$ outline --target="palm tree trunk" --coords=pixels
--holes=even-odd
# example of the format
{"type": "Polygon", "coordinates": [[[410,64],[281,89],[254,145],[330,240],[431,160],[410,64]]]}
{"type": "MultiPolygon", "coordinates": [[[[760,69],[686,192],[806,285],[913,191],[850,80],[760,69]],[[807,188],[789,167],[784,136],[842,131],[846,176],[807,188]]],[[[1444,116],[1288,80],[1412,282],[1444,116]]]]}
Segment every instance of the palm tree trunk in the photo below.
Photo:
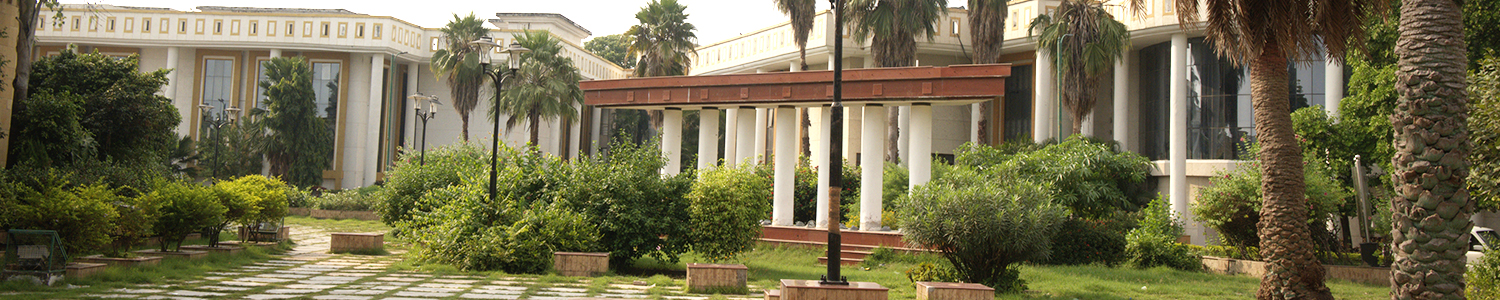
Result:
{"type": "Polygon", "coordinates": [[[1304,194],[1303,168],[1301,150],[1295,137],[1290,116],[1287,59],[1274,42],[1268,42],[1260,55],[1251,62],[1252,98],[1257,139],[1261,145],[1259,156],[1263,178],[1261,182],[1263,206],[1259,213],[1260,221],[1257,225],[1261,255],[1266,261],[1266,273],[1262,280],[1256,299],[1333,299],[1330,291],[1324,284],[1324,269],[1314,255],[1310,232],[1307,225],[1309,210],[1304,194]]]}
{"type": "Polygon", "coordinates": [[[899,141],[900,133],[899,128],[899,119],[900,111],[899,107],[889,107],[888,110],[887,122],[888,126],[887,131],[887,151],[885,161],[895,163],[900,161],[899,141]]]}
{"type": "Polygon", "coordinates": [[[470,118],[468,114],[460,114],[461,119],[462,123],[462,137],[465,142],[469,141],[469,130],[470,118]]]}
{"type": "Polygon", "coordinates": [[[1403,1],[1400,11],[1399,35],[1395,50],[1399,58],[1396,75],[1398,100],[1391,119],[1394,132],[1393,180],[1398,196],[1392,199],[1392,250],[1394,257],[1392,268],[1392,299],[1460,299],[1464,297],[1466,263],[1464,254],[1469,244],[1467,234],[1472,225],[1469,218],[1475,204],[1469,200],[1465,182],[1469,169],[1468,155],[1470,150],[1467,125],[1466,56],[1462,10],[1459,1],[1403,1]]]}
{"type": "Polygon", "coordinates": [[[533,113],[528,114],[530,132],[529,136],[530,146],[539,148],[540,116],[533,109],[533,113]]]}

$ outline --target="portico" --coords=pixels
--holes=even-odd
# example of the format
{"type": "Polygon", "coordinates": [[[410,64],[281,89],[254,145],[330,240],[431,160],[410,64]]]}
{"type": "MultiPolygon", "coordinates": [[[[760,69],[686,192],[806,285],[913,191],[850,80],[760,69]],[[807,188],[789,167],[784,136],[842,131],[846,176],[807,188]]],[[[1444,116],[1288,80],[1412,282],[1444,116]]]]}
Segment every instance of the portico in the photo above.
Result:
{"type": "MultiPolygon", "coordinates": [[[[832,70],[747,74],[602,80],[579,82],[587,104],[603,108],[627,108],[665,111],[660,143],[668,161],[662,174],[675,174],[685,155],[677,150],[682,137],[681,110],[698,110],[705,116],[717,116],[723,108],[728,122],[723,123],[725,159],[730,167],[743,162],[767,161],[774,164],[772,225],[793,226],[793,193],[796,162],[796,108],[812,109],[818,121],[811,123],[813,163],[816,170],[828,170],[830,163],[839,163],[827,156],[830,126],[827,106],[833,97],[832,70]],[[756,147],[757,111],[768,111],[774,134],[770,147],[756,147]],[[774,148],[773,158],[757,158],[758,150],[774,148]]],[[[883,148],[887,141],[886,110],[891,109],[909,110],[909,136],[902,159],[910,166],[910,185],[921,185],[931,178],[933,106],[967,105],[1004,96],[1004,79],[1010,75],[1010,64],[890,68],[844,70],[843,99],[846,106],[864,108],[847,110],[849,114],[861,112],[866,116],[860,126],[848,128],[849,132],[860,132],[861,158],[840,157],[862,165],[860,230],[881,229],[883,148]]],[[[717,150],[718,117],[702,117],[700,127],[698,169],[718,166],[717,150]]],[[[819,208],[827,206],[828,193],[818,193],[819,208]]],[[[826,190],[828,176],[819,172],[819,187],[826,190]]],[[[827,211],[817,214],[817,224],[827,224],[827,211]]],[[[846,149],[857,146],[845,144],[846,149]]]]}

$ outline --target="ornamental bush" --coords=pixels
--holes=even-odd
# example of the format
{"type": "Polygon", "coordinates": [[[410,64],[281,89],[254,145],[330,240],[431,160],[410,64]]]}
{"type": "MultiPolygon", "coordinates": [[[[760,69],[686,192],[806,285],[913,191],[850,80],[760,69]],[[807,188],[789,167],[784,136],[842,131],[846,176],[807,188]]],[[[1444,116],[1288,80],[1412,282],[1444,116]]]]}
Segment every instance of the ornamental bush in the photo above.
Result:
{"type": "Polygon", "coordinates": [[[152,192],[143,197],[159,206],[159,218],[153,227],[152,231],[163,238],[160,244],[160,251],[168,251],[170,245],[175,243],[178,248],[188,234],[199,231],[203,228],[219,224],[222,220],[227,209],[218,202],[216,193],[212,188],[206,187],[194,182],[176,181],[160,181],[152,192]]]}
{"type": "MultiPolygon", "coordinates": [[[[411,151],[405,152],[388,171],[385,187],[387,190],[376,209],[384,223],[395,227],[399,222],[411,220],[413,211],[432,211],[437,206],[420,206],[418,200],[430,192],[462,183],[461,173],[487,178],[489,152],[474,144],[458,143],[426,151],[425,165],[421,163],[415,158],[422,153],[411,151]]],[[[405,233],[397,230],[398,236],[405,233]]]]}
{"type": "Polygon", "coordinates": [[[0,190],[0,210],[0,229],[15,229],[55,230],[70,253],[90,253],[112,242],[110,235],[117,230],[116,221],[118,214],[112,204],[123,197],[115,196],[115,190],[98,183],[71,188],[66,188],[70,184],[59,175],[55,174],[34,179],[6,182],[0,190]]]}
{"type": "Polygon", "coordinates": [[[563,164],[555,158],[545,164],[550,171],[531,178],[547,178],[545,184],[528,184],[535,198],[550,201],[557,201],[562,207],[586,216],[596,227],[600,235],[599,243],[603,250],[610,252],[611,262],[617,265],[645,256],[667,261],[678,261],[678,255],[689,250],[689,201],[686,196],[693,183],[692,172],[666,178],[659,173],[666,160],[653,142],[641,146],[617,141],[607,157],[577,158],[569,164],[563,164]]]}
{"type": "MultiPolygon", "coordinates": [[[[598,232],[585,216],[545,202],[522,203],[504,192],[494,200],[488,199],[486,173],[468,173],[463,183],[434,190],[419,199],[419,207],[436,207],[431,211],[420,211],[413,214],[411,219],[397,222],[397,228],[407,232],[409,239],[420,245],[414,251],[419,259],[452,265],[463,270],[501,270],[513,273],[540,273],[551,267],[553,251],[591,251],[597,248],[598,232]]],[[[502,177],[508,179],[526,175],[509,169],[502,177]]]]}
{"type": "Polygon", "coordinates": [[[1180,221],[1173,217],[1170,206],[1165,197],[1159,197],[1157,201],[1153,201],[1142,211],[1142,216],[1138,227],[1129,231],[1126,236],[1126,254],[1130,262],[1140,268],[1149,268],[1157,266],[1167,266],[1175,269],[1192,271],[1202,269],[1201,258],[1191,253],[1188,247],[1176,242],[1184,231],[1180,221]]]}
{"type": "MultiPolygon", "coordinates": [[[[1258,162],[1251,161],[1241,165],[1238,169],[1218,173],[1210,179],[1211,185],[1198,190],[1198,196],[1192,207],[1195,219],[1216,230],[1225,245],[1241,247],[1259,247],[1259,239],[1256,226],[1259,220],[1259,212],[1262,206],[1261,188],[1261,169],[1258,162]]],[[[1320,226],[1353,194],[1333,178],[1319,170],[1318,164],[1304,164],[1305,195],[1313,209],[1309,213],[1308,227],[1320,226]]],[[[1323,232],[1314,228],[1313,232],[1323,232]]]]}
{"type": "Polygon", "coordinates": [[[749,164],[703,170],[687,196],[691,204],[689,211],[691,218],[689,225],[693,251],[701,254],[710,261],[725,261],[733,258],[739,253],[750,250],[761,233],[760,221],[772,208],[763,200],[772,196],[772,191],[763,187],[770,186],[770,179],[758,175],[749,164]]]}
{"type": "MultiPolygon", "coordinates": [[[[815,222],[818,211],[827,210],[827,207],[817,207],[817,195],[827,192],[818,190],[818,169],[811,165],[809,157],[801,157],[795,173],[794,214],[794,219],[800,221],[815,222]]],[[[842,170],[843,176],[840,205],[842,218],[848,221],[853,212],[849,208],[857,208],[857,197],[859,192],[860,176],[858,167],[845,160],[842,170]]],[[[769,167],[765,171],[770,172],[769,167]]]]}
{"type": "Polygon", "coordinates": [[[1045,263],[1063,265],[1074,265],[1100,263],[1109,266],[1115,266],[1126,260],[1125,253],[1126,243],[1125,234],[1128,228],[1115,219],[1091,220],[1076,218],[1071,218],[1061,223],[1058,233],[1053,239],[1051,255],[1045,263]]]}
{"type": "Polygon", "coordinates": [[[313,209],[328,210],[363,211],[370,211],[378,207],[381,200],[385,199],[384,195],[384,189],[374,188],[364,188],[325,193],[320,196],[310,198],[308,206],[313,209]]]}
{"type": "Polygon", "coordinates": [[[158,209],[157,204],[149,201],[144,197],[118,197],[112,204],[117,214],[116,228],[110,235],[112,240],[109,246],[104,249],[103,254],[108,257],[125,257],[130,255],[130,250],[144,238],[152,235],[151,230],[157,219],[158,209]]]}
{"type": "Polygon", "coordinates": [[[1479,261],[1469,262],[1470,268],[1465,274],[1465,280],[1467,284],[1466,290],[1467,296],[1471,299],[1500,299],[1500,249],[1488,249],[1479,261]]]}
{"type": "Polygon", "coordinates": [[[907,243],[940,251],[966,282],[978,283],[995,288],[997,292],[1011,292],[1024,290],[1024,281],[1020,279],[1017,263],[1032,260],[1043,260],[1048,257],[1053,237],[1068,214],[1067,208],[1050,202],[1052,196],[1050,187],[1007,173],[961,166],[957,166],[941,177],[915,190],[911,197],[897,203],[897,214],[907,243]]]}
{"type": "MultiPolygon", "coordinates": [[[[214,186],[215,193],[226,210],[224,217],[213,232],[221,231],[230,224],[236,223],[246,226],[253,226],[258,223],[272,221],[278,222],[287,214],[288,200],[288,185],[280,180],[259,175],[249,175],[237,178],[231,181],[221,181],[214,186]]],[[[210,243],[217,243],[217,236],[210,236],[210,243]]]]}

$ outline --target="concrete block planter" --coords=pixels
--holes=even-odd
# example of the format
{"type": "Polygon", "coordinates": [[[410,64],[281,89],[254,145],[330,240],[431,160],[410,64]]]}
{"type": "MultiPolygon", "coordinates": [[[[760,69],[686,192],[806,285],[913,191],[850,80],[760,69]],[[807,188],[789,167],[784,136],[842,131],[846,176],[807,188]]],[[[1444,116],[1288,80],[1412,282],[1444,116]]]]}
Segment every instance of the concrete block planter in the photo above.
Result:
{"type": "Polygon", "coordinates": [[[772,290],[766,290],[764,296],[764,300],[780,300],[781,296],[781,291],[779,290],[774,289],[772,290]]]}
{"type": "Polygon", "coordinates": [[[888,300],[888,289],[876,283],[870,282],[859,282],[851,281],[846,285],[824,285],[815,280],[803,280],[781,279],[781,300],[814,300],[829,299],[852,300],[888,300]]]}
{"type": "Polygon", "coordinates": [[[104,263],[97,263],[75,262],[67,264],[65,276],[71,278],[84,278],[100,272],[106,269],[109,265],[104,263]]]}
{"type": "Polygon", "coordinates": [[[383,239],[384,233],[332,233],[330,243],[330,252],[336,253],[353,252],[377,252],[383,250],[383,239]]]}
{"type": "Polygon", "coordinates": [[[918,300],[986,300],[993,299],[995,295],[994,289],[980,284],[968,283],[932,282],[916,282],[916,292],[918,300]]]}
{"type": "Polygon", "coordinates": [[[183,250],[202,251],[212,253],[224,253],[233,254],[241,252],[245,248],[238,246],[231,246],[222,244],[217,247],[213,247],[205,245],[181,246],[180,249],[183,250]]]}
{"type": "Polygon", "coordinates": [[[143,266],[149,266],[158,264],[163,258],[159,256],[138,256],[126,258],[115,258],[105,257],[101,255],[92,255],[76,259],[80,262],[91,263],[102,263],[107,265],[120,267],[143,266]]]}
{"type": "MultiPolygon", "coordinates": [[[[1371,267],[1324,265],[1326,278],[1333,279],[1340,279],[1369,284],[1383,285],[1390,283],[1390,267],[1371,267]]],[[[1263,277],[1265,273],[1265,262],[1250,260],[1242,260],[1222,257],[1204,256],[1202,260],[1206,270],[1213,273],[1234,275],[1241,274],[1257,277],[1263,277]]]]}
{"type": "Polygon", "coordinates": [[[744,294],[747,290],[747,267],[739,264],[708,264],[688,263],[687,268],[687,274],[686,283],[690,292],[702,293],[744,294]]]}
{"type": "Polygon", "coordinates": [[[197,259],[206,257],[208,252],[201,251],[181,250],[173,252],[169,251],[165,252],[156,250],[139,250],[133,252],[139,255],[148,256],[156,256],[165,258],[186,259],[197,259]]]}
{"type": "Polygon", "coordinates": [[[562,275],[567,276],[583,276],[583,277],[596,276],[605,273],[608,269],[608,253],[590,253],[568,252],[554,252],[554,269],[562,275]]]}

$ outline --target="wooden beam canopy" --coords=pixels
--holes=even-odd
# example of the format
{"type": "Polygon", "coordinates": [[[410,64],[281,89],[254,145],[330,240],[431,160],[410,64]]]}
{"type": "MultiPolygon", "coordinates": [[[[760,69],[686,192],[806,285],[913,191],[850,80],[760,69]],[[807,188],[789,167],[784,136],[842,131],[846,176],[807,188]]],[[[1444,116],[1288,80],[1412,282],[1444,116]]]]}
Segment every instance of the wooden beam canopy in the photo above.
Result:
{"type": "MultiPolygon", "coordinates": [[[[772,105],[817,106],[828,104],[832,98],[832,71],[804,71],[751,74],[661,77],[586,81],[578,83],[585,94],[584,104],[607,108],[659,109],[669,107],[727,107],[749,105],[772,105]]],[[[1004,94],[1004,79],[1010,75],[1010,64],[986,64],[936,67],[881,68],[844,70],[843,101],[859,103],[905,103],[918,102],[936,105],[953,105],[973,103],[996,98],[1004,94]]]]}

